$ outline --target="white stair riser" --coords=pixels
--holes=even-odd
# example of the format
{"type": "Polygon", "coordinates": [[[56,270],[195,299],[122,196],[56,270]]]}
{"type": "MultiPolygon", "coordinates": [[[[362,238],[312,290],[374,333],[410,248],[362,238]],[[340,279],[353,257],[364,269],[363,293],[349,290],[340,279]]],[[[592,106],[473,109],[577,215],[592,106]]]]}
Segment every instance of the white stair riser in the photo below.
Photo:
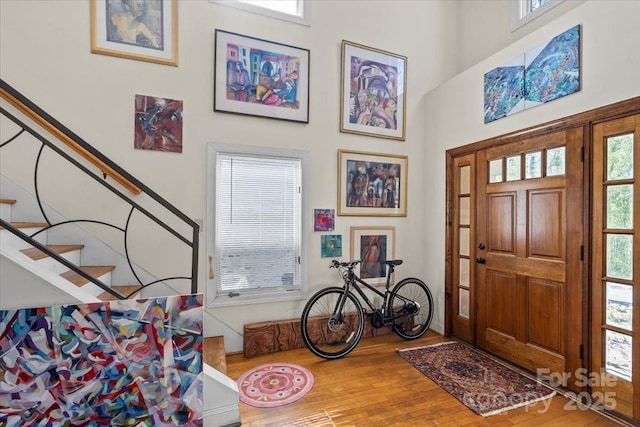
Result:
{"type": "MultiPolygon", "coordinates": [[[[89,293],[93,296],[98,296],[105,291],[92,282],[89,282],[84,285],[80,287],[89,293]]],[[[111,276],[111,272],[109,272],[97,278],[99,280],[110,287],[112,285],[111,276]]]]}
{"type": "MultiPolygon", "coordinates": [[[[37,261],[38,265],[45,269],[53,272],[57,274],[61,274],[69,270],[69,268],[52,258],[48,257],[37,261]]],[[[65,259],[76,265],[80,265],[80,250],[74,250],[59,255],[65,259]]]]}
{"type": "Polygon", "coordinates": [[[12,205],[8,203],[0,203],[0,218],[5,221],[10,223],[12,221],[11,216],[11,209],[12,205]]]}
{"type": "MultiPolygon", "coordinates": [[[[2,229],[0,232],[0,245],[17,249],[18,250],[30,248],[32,247],[28,243],[12,233],[8,230],[2,229]]],[[[44,245],[48,244],[47,243],[47,232],[45,231],[35,236],[35,240],[44,245]]],[[[36,232],[43,228],[34,227],[32,228],[28,228],[20,229],[24,234],[31,235],[36,232]]]]}

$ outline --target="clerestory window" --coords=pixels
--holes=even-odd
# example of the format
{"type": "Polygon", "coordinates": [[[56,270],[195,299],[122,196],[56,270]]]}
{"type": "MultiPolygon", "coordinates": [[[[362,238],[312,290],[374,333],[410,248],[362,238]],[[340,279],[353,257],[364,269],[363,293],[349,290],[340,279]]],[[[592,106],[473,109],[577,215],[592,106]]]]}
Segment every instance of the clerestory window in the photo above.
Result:
{"type": "Polygon", "coordinates": [[[512,16],[511,21],[511,31],[514,31],[535,19],[539,16],[556,6],[565,0],[511,0],[511,12],[512,16]]]}
{"type": "Polygon", "coordinates": [[[310,0],[209,0],[210,2],[227,6],[275,18],[309,26],[310,24],[310,0]]]}

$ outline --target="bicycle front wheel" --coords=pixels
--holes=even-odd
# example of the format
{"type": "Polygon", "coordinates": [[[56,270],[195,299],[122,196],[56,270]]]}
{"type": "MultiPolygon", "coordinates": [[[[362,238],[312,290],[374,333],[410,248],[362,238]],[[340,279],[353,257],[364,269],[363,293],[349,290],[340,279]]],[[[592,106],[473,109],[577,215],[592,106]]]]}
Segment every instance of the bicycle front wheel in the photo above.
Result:
{"type": "Polygon", "coordinates": [[[400,316],[394,320],[392,327],[393,331],[402,338],[410,340],[418,338],[426,333],[432,320],[433,312],[433,299],[430,291],[426,284],[420,280],[415,278],[406,278],[401,281],[393,288],[389,302],[388,309],[388,313],[392,313],[400,316]]]}
{"type": "Polygon", "coordinates": [[[331,287],[322,290],[313,295],[304,307],[301,319],[301,329],[303,340],[310,351],[321,358],[330,359],[336,359],[344,356],[354,349],[362,336],[364,325],[364,317],[362,306],[357,298],[352,294],[339,287],[331,287]],[[343,295],[345,299],[341,305],[343,295]]]}

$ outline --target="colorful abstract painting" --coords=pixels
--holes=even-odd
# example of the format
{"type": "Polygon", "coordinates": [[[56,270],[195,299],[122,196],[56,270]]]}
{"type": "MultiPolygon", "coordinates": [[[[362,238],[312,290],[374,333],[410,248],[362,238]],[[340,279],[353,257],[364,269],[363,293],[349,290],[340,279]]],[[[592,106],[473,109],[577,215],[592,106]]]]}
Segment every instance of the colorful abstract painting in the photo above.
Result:
{"type": "Polygon", "coordinates": [[[335,209],[314,209],[314,231],[334,231],[335,215],[335,209]]]}
{"type": "Polygon", "coordinates": [[[342,257],[342,235],[321,235],[321,258],[334,257],[342,257]]]}
{"type": "Polygon", "coordinates": [[[580,91],[580,24],[568,30],[502,66],[494,69],[484,75],[484,122],[488,123],[515,113],[565,96],[580,91]]]}
{"type": "Polygon", "coordinates": [[[580,90],[580,26],[578,25],[557,36],[547,43],[527,52],[525,56],[526,71],[525,76],[525,109],[539,104],[552,101],[580,90]]]}
{"type": "Polygon", "coordinates": [[[156,298],[0,311],[0,425],[9,427],[30,425],[37,426],[201,426],[203,421],[202,351],[203,343],[202,329],[203,325],[202,294],[156,298]]]}
{"type": "Polygon", "coordinates": [[[135,100],[135,121],[134,144],[135,149],[173,152],[182,153],[183,120],[183,101],[140,95],[136,95],[135,100]]]}

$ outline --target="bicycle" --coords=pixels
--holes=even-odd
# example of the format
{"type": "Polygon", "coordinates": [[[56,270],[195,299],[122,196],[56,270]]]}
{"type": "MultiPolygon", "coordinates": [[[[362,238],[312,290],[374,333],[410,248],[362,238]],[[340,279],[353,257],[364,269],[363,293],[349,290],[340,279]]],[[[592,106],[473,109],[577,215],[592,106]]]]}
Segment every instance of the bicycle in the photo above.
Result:
{"type": "Polygon", "coordinates": [[[380,328],[386,325],[391,325],[393,331],[402,338],[410,340],[423,336],[429,328],[433,314],[433,299],[430,291],[426,284],[417,278],[405,278],[399,282],[390,290],[390,280],[395,268],[404,262],[400,260],[390,260],[382,262],[387,268],[386,283],[384,292],[380,291],[360,277],[353,269],[362,261],[356,260],[344,262],[333,260],[329,268],[339,268],[339,273],[344,282],[343,286],[328,287],[317,292],[306,303],[301,316],[301,330],[304,343],[311,352],[324,359],[335,359],[345,356],[354,349],[362,337],[364,329],[364,315],[370,316],[373,328],[380,328]],[[382,299],[378,308],[358,285],[364,286],[382,299]],[[371,311],[367,311],[354,293],[353,288],[371,311]]]}

